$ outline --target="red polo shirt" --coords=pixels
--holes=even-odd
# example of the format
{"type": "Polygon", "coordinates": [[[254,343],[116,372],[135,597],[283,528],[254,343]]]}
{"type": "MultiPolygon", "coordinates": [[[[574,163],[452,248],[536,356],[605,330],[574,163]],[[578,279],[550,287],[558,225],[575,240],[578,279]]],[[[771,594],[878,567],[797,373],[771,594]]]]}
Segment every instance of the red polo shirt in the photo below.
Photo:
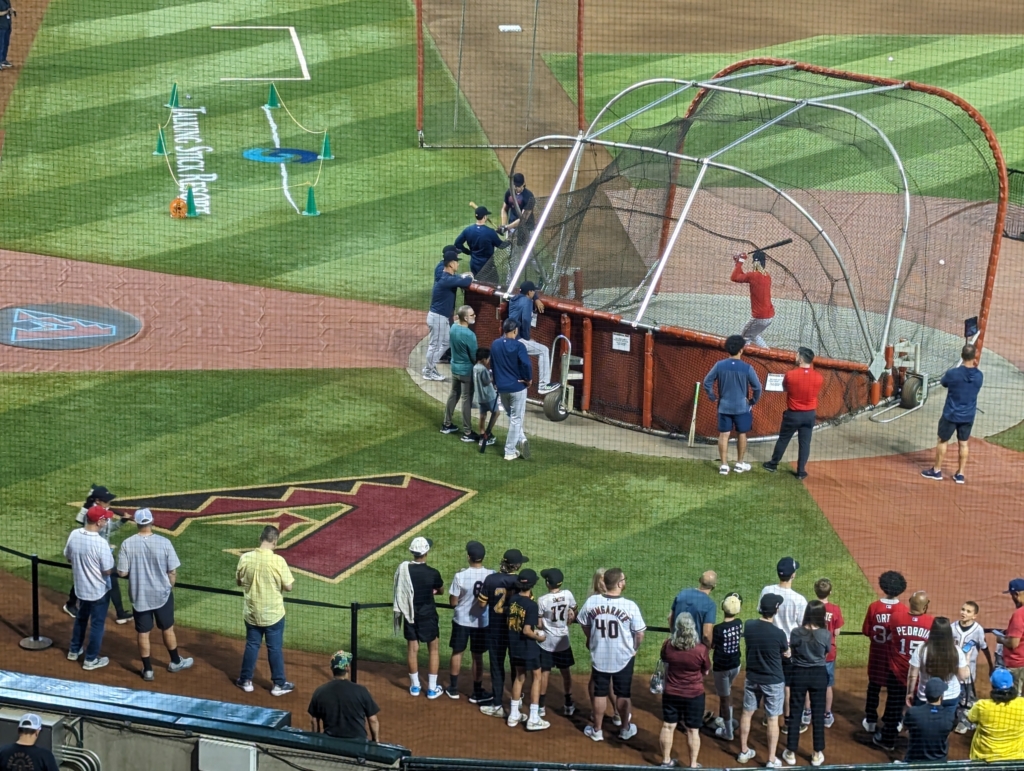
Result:
{"type": "Polygon", "coordinates": [[[817,409],[818,396],[823,385],[823,376],[812,367],[796,367],[787,372],[784,377],[783,383],[787,398],[787,408],[792,411],[804,411],[817,409]]]}

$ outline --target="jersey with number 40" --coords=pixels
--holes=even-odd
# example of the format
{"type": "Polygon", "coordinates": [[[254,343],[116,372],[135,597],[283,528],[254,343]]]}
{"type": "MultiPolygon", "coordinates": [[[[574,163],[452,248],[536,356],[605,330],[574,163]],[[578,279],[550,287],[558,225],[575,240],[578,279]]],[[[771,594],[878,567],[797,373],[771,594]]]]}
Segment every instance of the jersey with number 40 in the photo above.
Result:
{"type": "Polygon", "coordinates": [[[625,598],[594,595],[586,601],[578,616],[579,623],[589,631],[589,645],[593,667],[603,673],[615,674],[625,668],[636,653],[635,634],[645,631],[646,627],[637,604],[625,598]]]}
{"type": "Polygon", "coordinates": [[[488,626],[488,609],[480,605],[477,600],[486,577],[495,572],[490,569],[481,567],[477,568],[467,567],[457,572],[454,576],[449,589],[449,594],[458,598],[454,611],[454,622],[461,626],[473,628],[482,628],[488,626]]]}
{"type": "Polygon", "coordinates": [[[558,652],[566,650],[570,647],[569,636],[569,621],[572,612],[576,611],[576,600],[570,591],[564,589],[556,592],[550,592],[539,598],[538,603],[540,615],[543,620],[543,629],[546,634],[546,639],[540,643],[541,648],[549,652],[558,652]]]}

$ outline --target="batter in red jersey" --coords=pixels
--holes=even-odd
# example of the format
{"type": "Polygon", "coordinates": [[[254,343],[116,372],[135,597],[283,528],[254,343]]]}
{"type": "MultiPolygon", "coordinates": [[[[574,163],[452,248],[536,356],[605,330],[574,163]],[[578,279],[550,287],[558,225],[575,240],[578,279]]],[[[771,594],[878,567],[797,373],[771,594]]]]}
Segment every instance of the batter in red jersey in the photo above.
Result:
{"type": "Polygon", "coordinates": [[[879,587],[885,596],[869,605],[862,627],[862,633],[869,639],[868,684],[865,711],[865,717],[862,722],[863,729],[872,735],[876,731],[881,690],[888,683],[889,663],[889,625],[892,612],[899,604],[899,597],[906,589],[906,580],[898,571],[887,571],[878,578],[879,587]]]}
{"type": "Polygon", "coordinates": [[[751,307],[751,318],[740,333],[748,343],[752,342],[759,347],[769,347],[762,336],[774,319],[775,312],[771,299],[771,278],[766,271],[766,253],[756,249],[752,254],[752,269],[748,272],[743,271],[747,253],[734,255],[734,268],[730,278],[732,282],[749,284],[751,307]]]}
{"type": "Polygon", "coordinates": [[[901,722],[906,696],[911,655],[928,639],[934,617],[926,612],[930,602],[926,592],[920,591],[911,595],[908,607],[900,605],[894,606],[889,619],[889,663],[890,675],[887,685],[887,698],[882,728],[873,737],[874,743],[884,749],[893,750],[901,722]]]}

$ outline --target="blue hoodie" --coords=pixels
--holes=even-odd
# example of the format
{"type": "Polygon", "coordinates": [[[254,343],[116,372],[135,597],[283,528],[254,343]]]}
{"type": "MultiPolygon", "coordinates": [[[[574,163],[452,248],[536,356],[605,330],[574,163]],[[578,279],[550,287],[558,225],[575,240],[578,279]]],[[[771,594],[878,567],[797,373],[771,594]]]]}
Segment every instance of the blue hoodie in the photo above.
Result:
{"type": "Polygon", "coordinates": [[[942,417],[946,420],[953,423],[970,423],[974,421],[977,407],[977,398],[983,383],[983,373],[976,367],[966,367],[962,365],[947,371],[941,379],[940,384],[948,389],[942,417]]]}
{"type": "Polygon", "coordinates": [[[525,381],[532,380],[532,365],[525,346],[518,340],[511,339],[503,335],[495,341],[490,348],[491,356],[491,368],[494,374],[494,384],[499,394],[504,393],[515,393],[526,389],[525,381]]]}

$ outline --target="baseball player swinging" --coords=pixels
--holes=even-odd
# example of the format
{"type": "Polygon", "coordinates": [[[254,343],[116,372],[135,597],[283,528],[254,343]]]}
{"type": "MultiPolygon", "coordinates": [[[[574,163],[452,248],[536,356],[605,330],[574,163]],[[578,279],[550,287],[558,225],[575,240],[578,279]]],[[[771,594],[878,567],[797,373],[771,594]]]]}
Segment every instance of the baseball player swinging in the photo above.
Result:
{"type": "Polygon", "coordinates": [[[771,278],[766,269],[766,254],[764,250],[758,249],[750,253],[741,253],[733,256],[734,266],[730,279],[735,283],[745,283],[749,285],[751,308],[751,317],[740,333],[747,342],[762,347],[768,346],[762,335],[772,323],[775,313],[771,298],[771,278]],[[744,264],[749,254],[751,257],[752,267],[751,271],[744,271],[744,264]]]}

